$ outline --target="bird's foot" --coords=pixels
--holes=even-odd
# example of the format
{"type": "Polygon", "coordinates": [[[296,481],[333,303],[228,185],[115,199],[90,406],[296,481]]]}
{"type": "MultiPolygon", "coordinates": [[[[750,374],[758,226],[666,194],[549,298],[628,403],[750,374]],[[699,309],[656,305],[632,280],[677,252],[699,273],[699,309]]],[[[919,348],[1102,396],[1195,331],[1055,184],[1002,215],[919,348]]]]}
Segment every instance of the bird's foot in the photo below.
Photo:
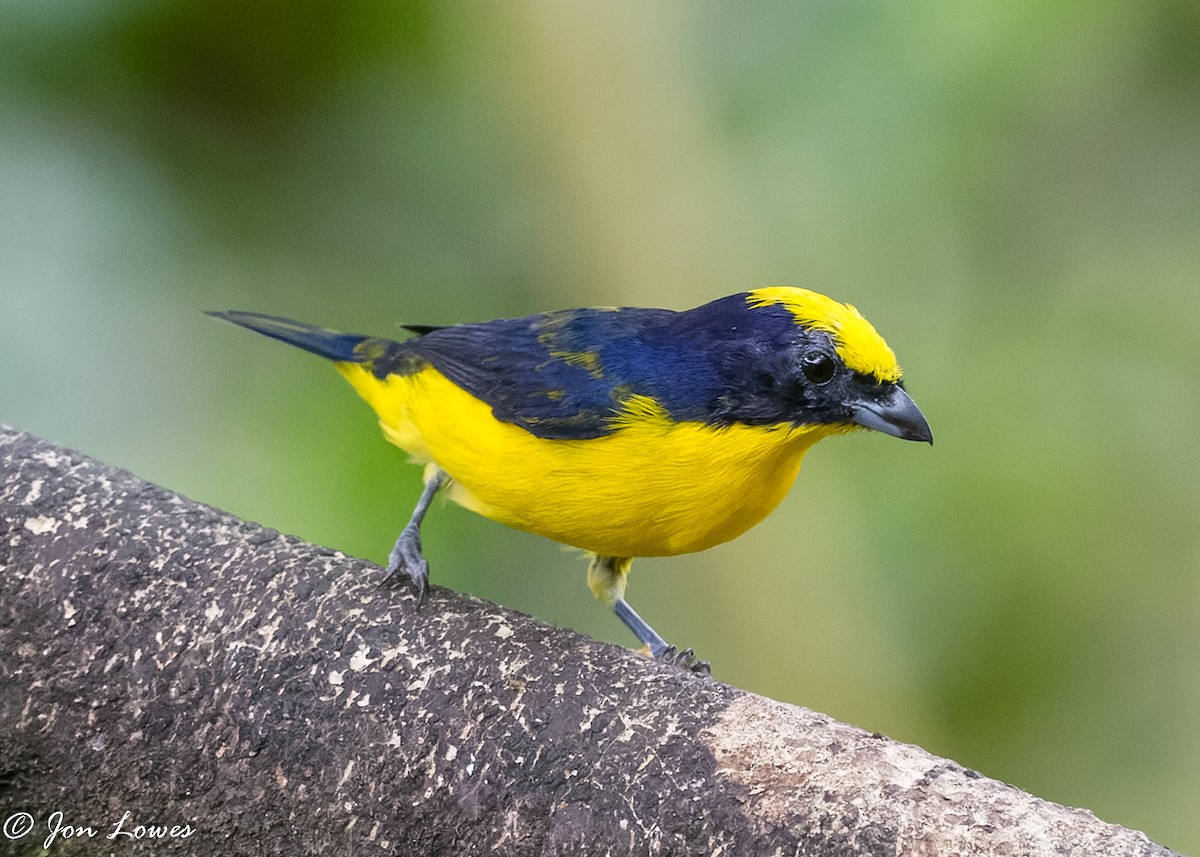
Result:
{"type": "Polygon", "coordinates": [[[613,604],[614,612],[638,638],[645,645],[642,651],[660,661],[700,676],[711,676],[711,667],[708,662],[698,659],[691,648],[680,651],[674,646],[670,645],[641,618],[623,598],[618,597],[613,604]]]}
{"type": "Polygon", "coordinates": [[[423,554],[419,531],[416,527],[406,526],[397,539],[390,554],[385,576],[380,585],[393,587],[409,584],[414,588],[418,607],[422,603],[425,597],[429,575],[429,565],[423,554]]]}
{"type": "Polygon", "coordinates": [[[655,655],[656,659],[696,675],[707,677],[711,676],[711,666],[709,662],[696,657],[693,649],[689,648],[680,651],[674,646],[667,646],[666,649],[655,655]]]}

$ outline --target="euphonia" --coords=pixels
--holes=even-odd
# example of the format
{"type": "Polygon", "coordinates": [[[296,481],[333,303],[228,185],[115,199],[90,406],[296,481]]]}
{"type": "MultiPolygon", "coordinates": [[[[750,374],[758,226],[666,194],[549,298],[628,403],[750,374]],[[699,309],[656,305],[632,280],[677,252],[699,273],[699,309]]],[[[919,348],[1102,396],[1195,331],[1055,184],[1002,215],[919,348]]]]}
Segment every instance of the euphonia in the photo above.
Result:
{"type": "Polygon", "coordinates": [[[761,521],[788,493],[808,449],[821,438],[863,427],[908,440],[932,442],[930,426],[903,386],[901,369],[891,348],[855,307],[806,289],[778,285],[731,295],[686,311],[631,307],[571,309],[514,318],[442,327],[404,324],[412,336],[402,341],[336,331],[248,311],[209,313],[335,361],[334,365],[376,412],[385,437],[424,467],[424,490],[390,554],[387,575],[404,574],[422,598],[429,574],[420,539],[421,522],[437,493],[492,520],[590,552],[588,583],[596,597],[612,609],[654,656],[700,671],[708,668],[688,650],[680,653],[644,622],[623,598],[633,557],[677,555],[703,550],[734,538],[761,521]]]}

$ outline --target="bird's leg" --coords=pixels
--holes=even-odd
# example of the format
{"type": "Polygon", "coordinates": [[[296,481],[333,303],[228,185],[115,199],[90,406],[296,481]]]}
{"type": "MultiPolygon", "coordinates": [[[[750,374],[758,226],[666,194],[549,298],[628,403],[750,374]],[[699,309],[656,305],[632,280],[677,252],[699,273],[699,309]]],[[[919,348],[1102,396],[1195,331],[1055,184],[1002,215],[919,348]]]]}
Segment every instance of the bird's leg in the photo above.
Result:
{"type": "Polygon", "coordinates": [[[654,658],[698,674],[707,675],[711,672],[710,663],[696,658],[692,648],[680,651],[665,641],[624,599],[627,577],[632,562],[632,558],[610,557],[597,555],[592,558],[588,571],[588,584],[598,600],[612,608],[617,616],[649,650],[654,658]]]}
{"type": "Polygon", "coordinates": [[[449,482],[449,475],[432,464],[426,471],[423,490],[408,522],[398,537],[390,554],[384,584],[394,583],[398,579],[397,574],[402,573],[415,587],[418,607],[423,601],[429,574],[428,563],[423,555],[420,534],[420,526],[437,492],[449,482]]]}

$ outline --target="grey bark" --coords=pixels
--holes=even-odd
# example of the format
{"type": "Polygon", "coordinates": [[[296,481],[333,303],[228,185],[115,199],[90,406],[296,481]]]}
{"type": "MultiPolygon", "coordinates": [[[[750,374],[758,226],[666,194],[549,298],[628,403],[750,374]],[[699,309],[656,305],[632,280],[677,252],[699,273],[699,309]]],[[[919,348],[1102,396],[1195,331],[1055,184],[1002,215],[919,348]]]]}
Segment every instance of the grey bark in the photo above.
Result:
{"type": "Polygon", "coordinates": [[[1143,834],[1099,821],[1091,813],[1046,802],[917,748],[722,684],[435,586],[419,613],[409,592],[379,587],[378,567],[245,522],[20,432],[0,426],[0,825],[0,852],[37,853],[58,822],[50,853],[258,854],[745,855],[1168,855],[1143,834]]]}

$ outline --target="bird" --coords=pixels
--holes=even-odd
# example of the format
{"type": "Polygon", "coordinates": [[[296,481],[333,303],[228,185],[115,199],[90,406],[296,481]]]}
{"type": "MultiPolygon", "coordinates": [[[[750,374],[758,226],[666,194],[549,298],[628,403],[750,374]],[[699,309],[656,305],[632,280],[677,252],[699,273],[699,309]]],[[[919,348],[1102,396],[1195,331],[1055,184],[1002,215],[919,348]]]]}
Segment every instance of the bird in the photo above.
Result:
{"type": "Polygon", "coordinates": [[[628,573],[635,557],[670,556],[699,552],[737,537],[764,519],[790,490],[808,450],[820,439],[864,428],[905,440],[933,443],[931,426],[905,388],[900,366],[890,346],[854,306],[796,286],[770,286],[739,292],[683,311],[636,307],[592,307],[447,326],[400,325],[409,335],[401,340],[343,332],[256,312],[228,311],[207,313],[333,361],[335,367],[375,412],[385,438],[424,468],[422,492],[390,553],[385,580],[408,582],[420,607],[430,574],[419,531],[432,502],[438,494],[487,518],[589,553],[587,582],[595,597],[611,608],[653,657],[702,674],[711,669],[690,650],[669,645],[625,600],[628,573]]]}

